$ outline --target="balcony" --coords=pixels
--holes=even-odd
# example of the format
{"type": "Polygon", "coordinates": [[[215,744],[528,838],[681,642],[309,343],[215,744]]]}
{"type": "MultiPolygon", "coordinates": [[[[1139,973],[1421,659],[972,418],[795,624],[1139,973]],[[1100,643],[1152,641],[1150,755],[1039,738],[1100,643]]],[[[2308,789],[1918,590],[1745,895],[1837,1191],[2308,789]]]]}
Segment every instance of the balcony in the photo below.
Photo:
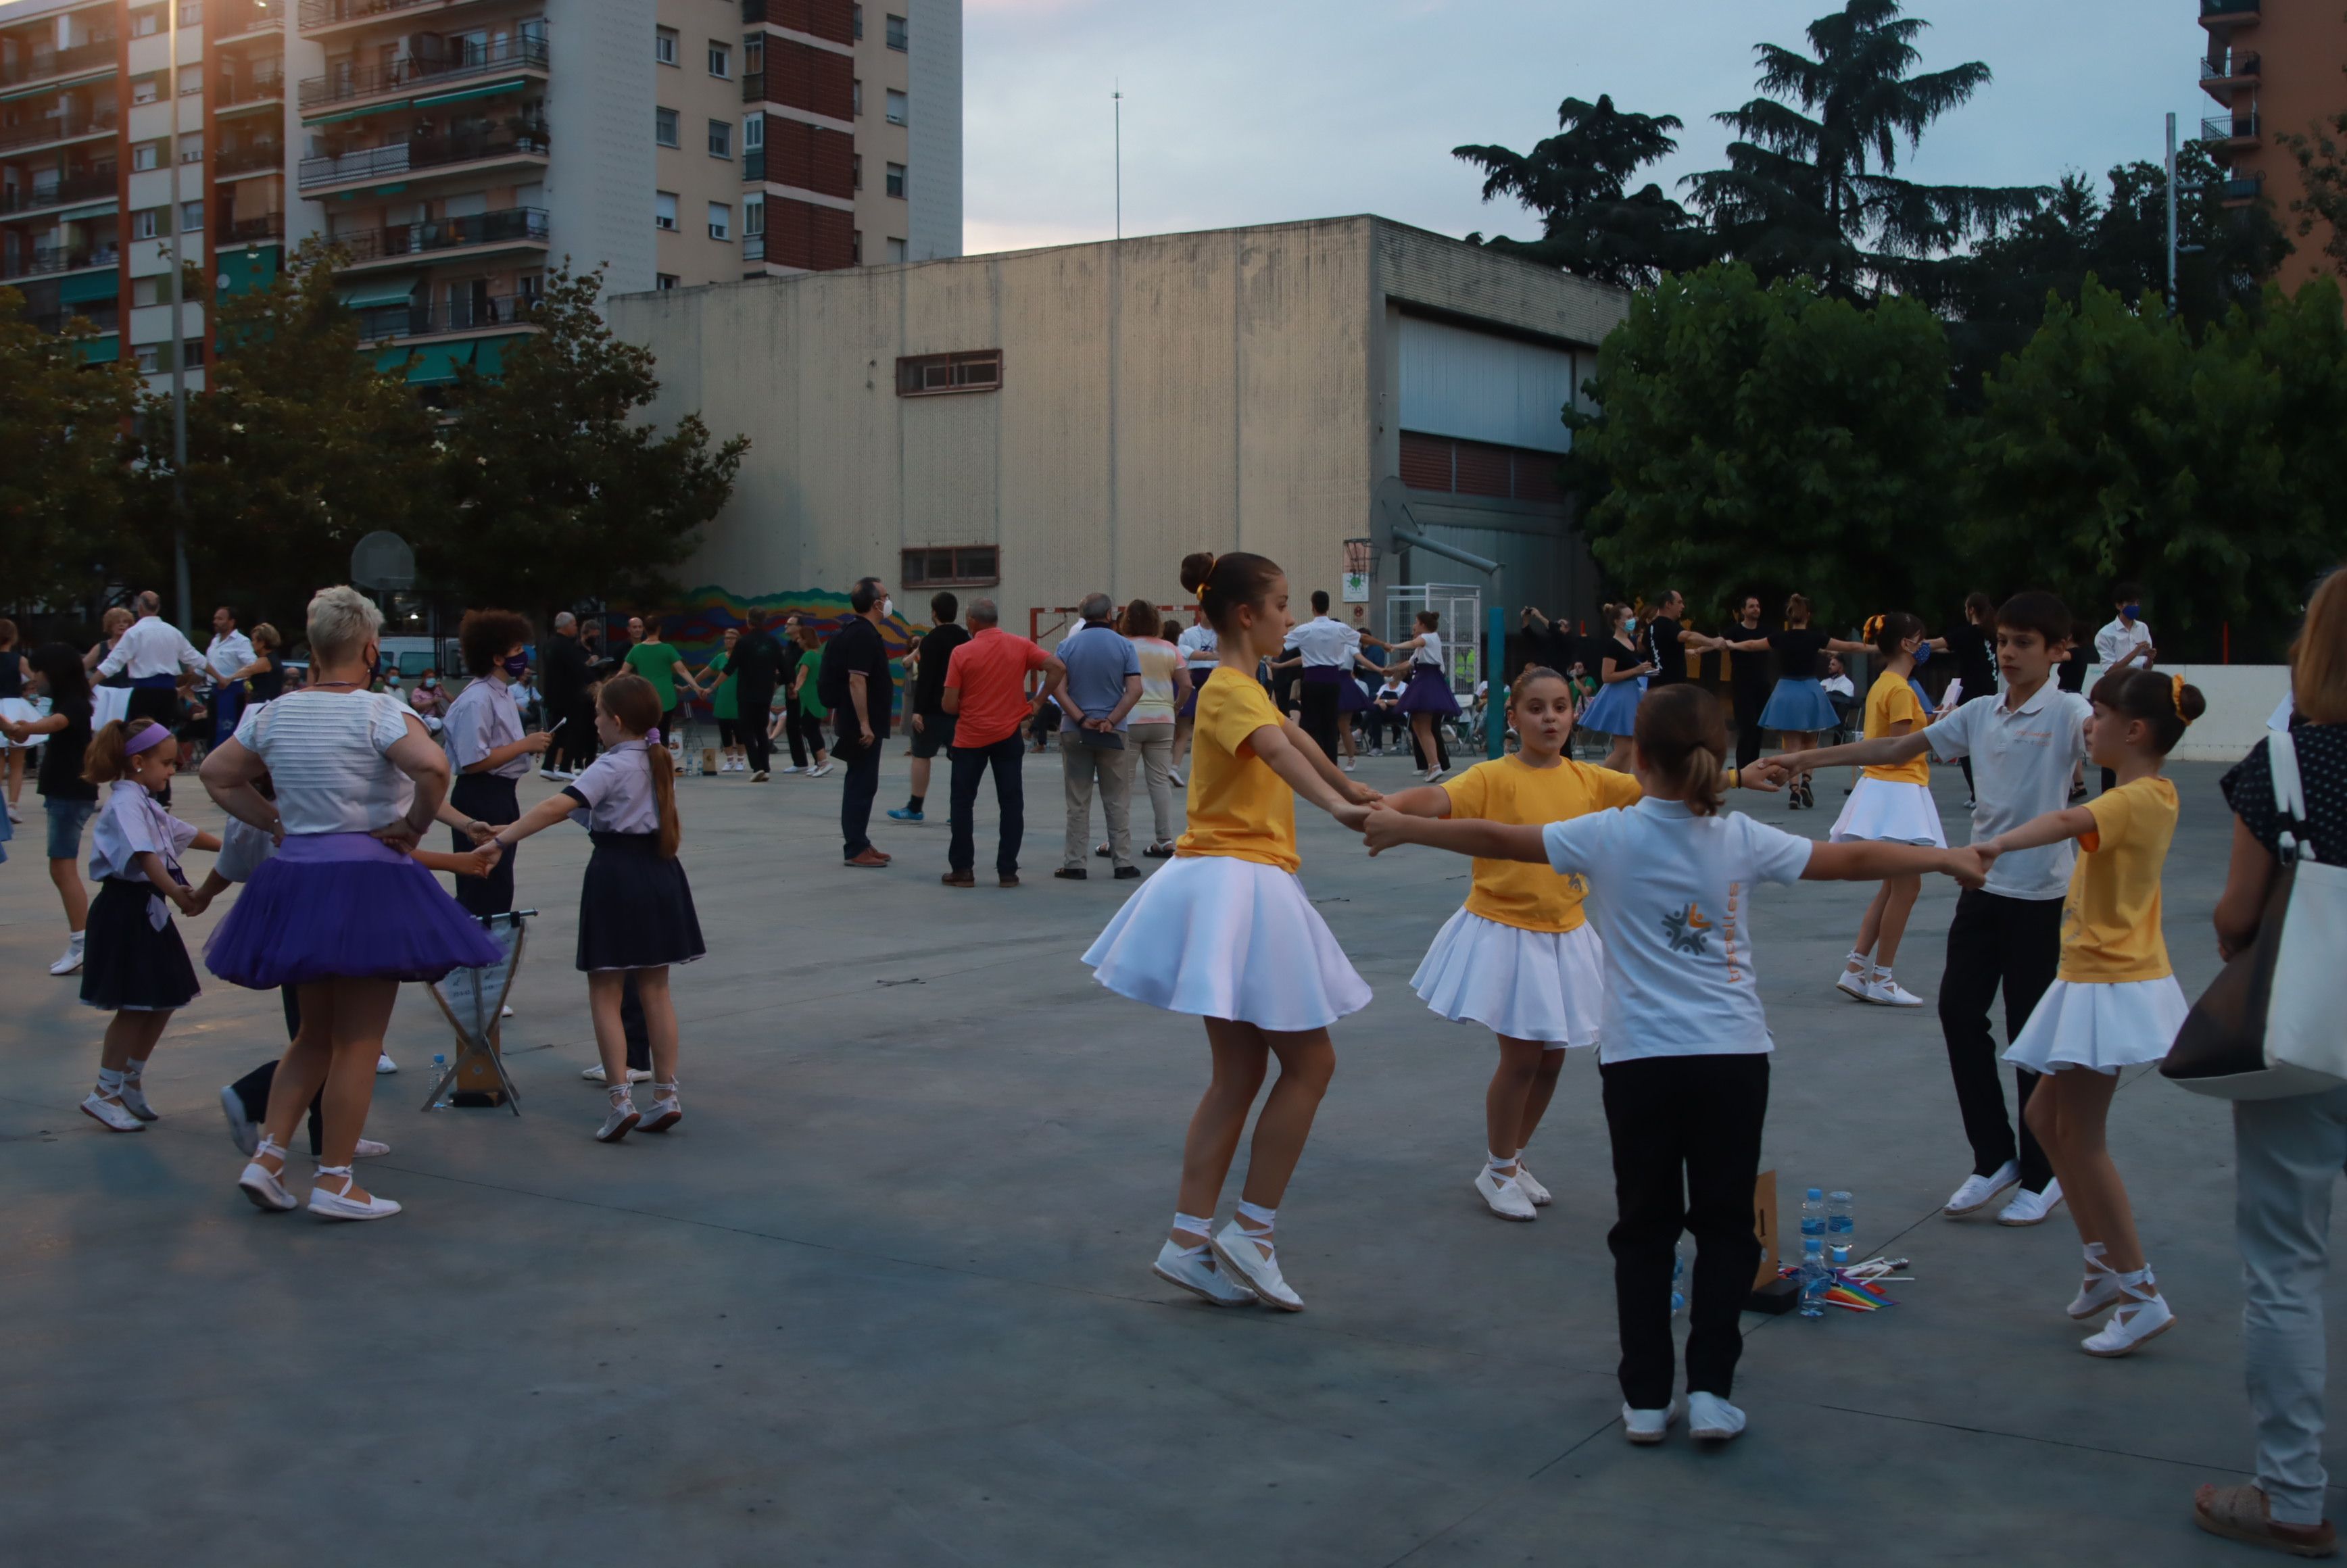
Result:
{"type": "Polygon", "coordinates": [[[87,322],[97,334],[118,332],[119,323],[118,301],[108,299],[39,313],[24,315],[20,319],[42,333],[52,335],[61,334],[72,321],[77,318],[87,322]]]}
{"type": "Polygon", "coordinates": [[[0,151],[11,151],[43,144],[114,133],[118,126],[118,111],[111,101],[100,107],[48,114],[36,120],[0,128],[0,151]]]}
{"type": "Polygon", "coordinates": [[[2255,203],[2262,193],[2262,174],[2250,174],[2229,178],[2219,183],[2219,192],[2222,205],[2229,208],[2245,207],[2255,203]]]}
{"type": "Polygon", "coordinates": [[[360,309],[361,337],[372,341],[471,333],[528,326],[537,300],[527,293],[454,298],[436,307],[419,303],[360,309]]]}
{"type": "Polygon", "coordinates": [[[212,0],[214,14],[209,26],[207,44],[219,44],[245,35],[279,32],[285,11],[284,0],[212,0]]]}
{"type": "Polygon", "coordinates": [[[300,0],[298,25],[304,33],[353,26],[421,7],[443,10],[463,4],[463,0],[300,0]]]}
{"type": "Polygon", "coordinates": [[[29,57],[0,67],[0,85],[13,86],[115,65],[118,56],[116,40],[108,36],[63,49],[33,50],[29,57]]]}
{"type": "Polygon", "coordinates": [[[2259,54],[2252,51],[2224,50],[2212,56],[2201,58],[2198,62],[2200,81],[2206,87],[2219,85],[2252,85],[2260,78],[2261,60],[2259,54]]]}
{"type": "Polygon", "coordinates": [[[436,220],[334,237],[333,242],[347,252],[351,268],[397,262],[415,256],[454,251],[477,251],[522,246],[545,246],[548,237],[548,212],[538,208],[515,208],[466,217],[436,220]]]}
{"type": "Polygon", "coordinates": [[[2201,123],[2198,141],[2213,149],[2238,149],[2252,146],[2259,140],[2259,118],[2253,113],[2246,117],[2222,116],[2205,118],[2201,123]]]}
{"type": "Polygon", "coordinates": [[[285,236],[285,215],[281,211],[220,222],[215,230],[215,245],[221,248],[280,241],[285,236]]]}
{"type": "Polygon", "coordinates": [[[2261,0],[2200,0],[2200,19],[2204,26],[2225,24],[2239,26],[2255,25],[2261,12],[2261,0]]]}
{"type": "Polygon", "coordinates": [[[283,149],[282,143],[274,140],[265,140],[224,149],[219,154],[213,168],[214,177],[223,179],[254,173],[281,171],[283,166],[283,149]]]}
{"type": "Polygon", "coordinates": [[[456,55],[439,59],[414,56],[376,66],[356,67],[346,64],[326,77],[305,79],[300,84],[299,101],[303,110],[518,69],[545,72],[548,64],[548,42],[542,36],[526,34],[478,46],[459,46],[456,55]]]}
{"type": "Polygon", "coordinates": [[[745,235],[743,241],[743,255],[745,261],[763,261],[764,255],[764,235],[761,233],[745,235]]]}
{"type": "Polygon", "coordinates": [[[53,185],[0,192],[0,213],[25,211],[115,196],[118,188],[117,169],[109,164],[68,176],[53,185]]]}
{"type": "Polygon", "coordinates": [[[0,278],[47,275],[92,268],[115,266],[118,260],[118,251],[113,244],[104,246],[75,248],[61,247],[36,249],[28,256],[21,255],[14,261],[0,262],[0,278]]]}
{"type": "Polygon", "coordinates": [[[251,72],[241,80],[224,75],[215,81],[214,105],[217,111],[223,112],[240,107],[283,99],[285,75],[279,62],[272,60],[251,72]]]}
{"type": "Polygon", "coordinates": [[[544,125],[532,123],[518,130],[415,138],[395,144],[302,160],[298,171],[298,186],[304,193],[318,188],[395,179],[430,169],[508,159],[541,159],[548,155],[548,140],[544,125]]]}

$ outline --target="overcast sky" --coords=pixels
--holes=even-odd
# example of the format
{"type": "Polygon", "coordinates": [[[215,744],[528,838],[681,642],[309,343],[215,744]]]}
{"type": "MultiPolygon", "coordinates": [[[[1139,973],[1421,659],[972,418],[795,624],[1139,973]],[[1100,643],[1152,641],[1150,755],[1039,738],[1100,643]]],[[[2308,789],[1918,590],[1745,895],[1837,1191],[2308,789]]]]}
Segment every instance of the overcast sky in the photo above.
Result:
{"type": "MultiPolygon", "coordinates": [[[[1480,204],[1478,172],[1450,155],[1461,143],[1495,143],[1523,150],[1554,129],[1558,101],[1611,93],[1622,109],[1682,118],[1681,152],[1658,169],[1667,190],[1686,172],[1717,166],[1726,134],[1708,116],[1753,97],[1753,45],[1762,39],[1809,52],[1801,31],[1829,0],[966,0],[966,250],[975,252],[1110,237],[1115,221],[1111,88],[1123,88],[1123,225],[1126,234],[1205,229],[1367,211],[1450,234],[1535,232],[1521,207],[1480,204]]],[[[1918,0],[1909,9],[1934,24],[1922,38],[1925,71],[1977,58],[1993,67],[1994,83],[1933,128],[1907,172],[1924,179],[1993,184],[2049,183],[2067,169],[2100,173],[2122,159],[2161,157],[2166,112],[2177,111],[2184,137],[2218,107],[2197,88],[2195,60],[2206,45],[2191,0],[1918,0]]]]}

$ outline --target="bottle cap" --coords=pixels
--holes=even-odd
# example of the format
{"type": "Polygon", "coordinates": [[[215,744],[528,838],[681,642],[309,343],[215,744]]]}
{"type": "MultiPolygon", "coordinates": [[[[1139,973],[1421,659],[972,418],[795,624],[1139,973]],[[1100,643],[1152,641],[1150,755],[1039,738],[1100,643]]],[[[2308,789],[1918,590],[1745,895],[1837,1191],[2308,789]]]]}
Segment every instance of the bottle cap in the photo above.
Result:
{"type": "Polygon", "coordinates": [[[1810,1200],[1820,1200],[1823,1195],[1822,1189],[1814,1187],[1807,1189],[1807,1198],[1810,1200]]]}
{"type": "Polygon", "coordinates": [[[1824,1244],[1822,1238],[1812,1236],[1805,1236],[1802,1242],[1804,1253],[1815,1253],[1821,1252],[1824,1244]]]}

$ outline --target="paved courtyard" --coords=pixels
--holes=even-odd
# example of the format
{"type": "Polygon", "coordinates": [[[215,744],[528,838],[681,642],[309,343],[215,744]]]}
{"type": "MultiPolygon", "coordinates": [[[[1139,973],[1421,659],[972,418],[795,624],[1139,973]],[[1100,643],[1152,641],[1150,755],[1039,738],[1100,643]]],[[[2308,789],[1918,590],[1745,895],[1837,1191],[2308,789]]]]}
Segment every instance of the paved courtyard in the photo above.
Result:
{"type": "MultiPolygon", "coordinates": [[[[2240,1384],[2228,1113],[2141,1071],[2117,1097],[2111,1137],[2179,1327],[2130,1360],[2092,1360],[2065,1315],[2077,1249],[2065,1211],[2034,1231],[1942,1220],[1936,1207],[1968,1168],[1934,1013],[1859,1007],[1829,989],[1868,888],[1764,889],[1757,959],[1778,1046],[1766,1151],[1792,1209],[1803,1184],[1850,1187],[1863,1247],[1914,1260],[1895,1311],[1815,1321],[1752,1317],[1737,1395],[1753,1427],[1721,1452],[1622,1442],[1606,1231],[1613,1207],[1594,1062],[1576,1052],[1535,1154],[1558,1203],[1532,1226],[1496,1222],[1473,1194],[1489,1037],[1432,1020],[1406,987],[1425,943],[1464,893],[1464,863],[1419,850],[1370,861],[1323,816],[1302,812],[1307,885],[1378,997],[1337,1030],[1340,1071],[1282,1213],[1283,1260],[1309,1312],[1214,1311],[1160,1284],[1147,1267],[1171,1212],[1180,1138],[1206,1070],[1199,1026],[1100,991],[1076,957],[1129,888],[1051,881],[1061,813],[1055,760],[1030,758],[1025,887],[941,888],[946,826],[879,825],[890,871],[843,871],[835,823],[839,780],[685,780],[686,853],[712,955],[679,976],[686,1122],[672,1135],[599,1147],[583,986],[569,964],[584,834],[557,830],[523,847],[521,899],[539,909],[507,1040],[525,1112],[417,1112],[429,1059],[450,1037],[425,997],[402,999],[369,1131],[394,1146],[366,1174],[407,1211],[385,1225],[334,1226],[246,1204],[215,1093],[283,1042],[277,999],[214,982],[169,1033],[147,1076],[161,1122],[123,1137],[78,1115],[103,1021],[43,973],[62,936],[33,810],[0,874],[0,1063],[1,1560],[19,1563],[1357,1564],[1920,1563],[2236,1563],[2244,1553],[2190,1527],[2192,1484],[2245,1475],[2252,1450],[2240,1384]]],[[[2186,815],[2166,879],[2168,936],[2189,991],[2215,968],[2209,921],[2229,833],[2213,765],[2178,766],[2186,815]]],[[[1953,891],[1939,883],[1920,904],[1901,978],[1932,999],[1953,891]]],[[[1812,814],[1744,796],[1762,818],[1822,835],[1841,796],[1836,777],[1812,814]]],[[[1962,780],[1946,769],[1934,787],[1959,838],[1962,780]]],[[[1400,788],[1404,763],[1365,761],[1368,782],[1400,788]]],[[[891,756],[880,803],[901,802],[904,760],[891,756]]],[[[182,810],[210,826],[218,817],[188,785],[182,810]]]]}

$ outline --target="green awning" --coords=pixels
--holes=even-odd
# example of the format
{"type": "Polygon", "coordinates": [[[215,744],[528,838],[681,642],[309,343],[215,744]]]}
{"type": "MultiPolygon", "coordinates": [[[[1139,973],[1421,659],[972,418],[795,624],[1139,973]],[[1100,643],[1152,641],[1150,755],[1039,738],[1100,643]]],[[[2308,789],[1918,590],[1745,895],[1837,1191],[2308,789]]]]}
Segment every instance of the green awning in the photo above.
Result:
{"type": "Polygon", "coordinates": [[[528,85],[525,78],[517,77],[490,84],[446,93],[417,97],[412,100],[412,106],[417,108],[436,106],[476,99],[518,89],[528,85]]]}
{"type": "Polygon", "coordinates": [[[85,364],[113,363],[120,358],[119,336],[115,333],[81,341],[80,347],[85,364]]]}
{"type": "Polygon", "coordinates": [[[353,310],[361,310],[408,303],[417,281],[417,273],[408,272],[366,278],[339,285],[336,291],[337,302],[353,310]]]}
{"type": "Polygon", "coordinates": [[[471,362],[477,372],[486,377],[496,377],[501,374],[503,354],[507,346],[516,341],[512,336],[481,340],[471,362]]]}
{"type": "Polygon", "coordinates": [[[304,123],[310,125],[323,125],[411,107],[412,100],[404,99],[371,104],[364,107],[323,116],[302,116],[304,123]]]}
{"type": "Polygon", "coordinates": [[[414,354],[414,363],[408,365],[406,378],[410,385],[426,385],[451,383],[456,379],[456,365],[470,362],[477,345],[472,340],[455,343],[425,343],[412,346],[401,345],[377,351],[376,370],[386,372],[397,370],[414,354]]]}
{"type": "Polygon", "coordinates": [[[39,86],[0,95],[0,102],[11,101],[51,93],[73,87],[84,85],[111,77],[115,74],[115,67],[110,64],[82,74],[46,82],[39,86]]]}
{"type": "Polygon", "coordinates": [[[81,303],[97,300],[110,300],[118,297],[118,282],[117,272],[110,271],[78,274],[64,278],[57,286],[60,303],[67,304],[81,303]]]}

